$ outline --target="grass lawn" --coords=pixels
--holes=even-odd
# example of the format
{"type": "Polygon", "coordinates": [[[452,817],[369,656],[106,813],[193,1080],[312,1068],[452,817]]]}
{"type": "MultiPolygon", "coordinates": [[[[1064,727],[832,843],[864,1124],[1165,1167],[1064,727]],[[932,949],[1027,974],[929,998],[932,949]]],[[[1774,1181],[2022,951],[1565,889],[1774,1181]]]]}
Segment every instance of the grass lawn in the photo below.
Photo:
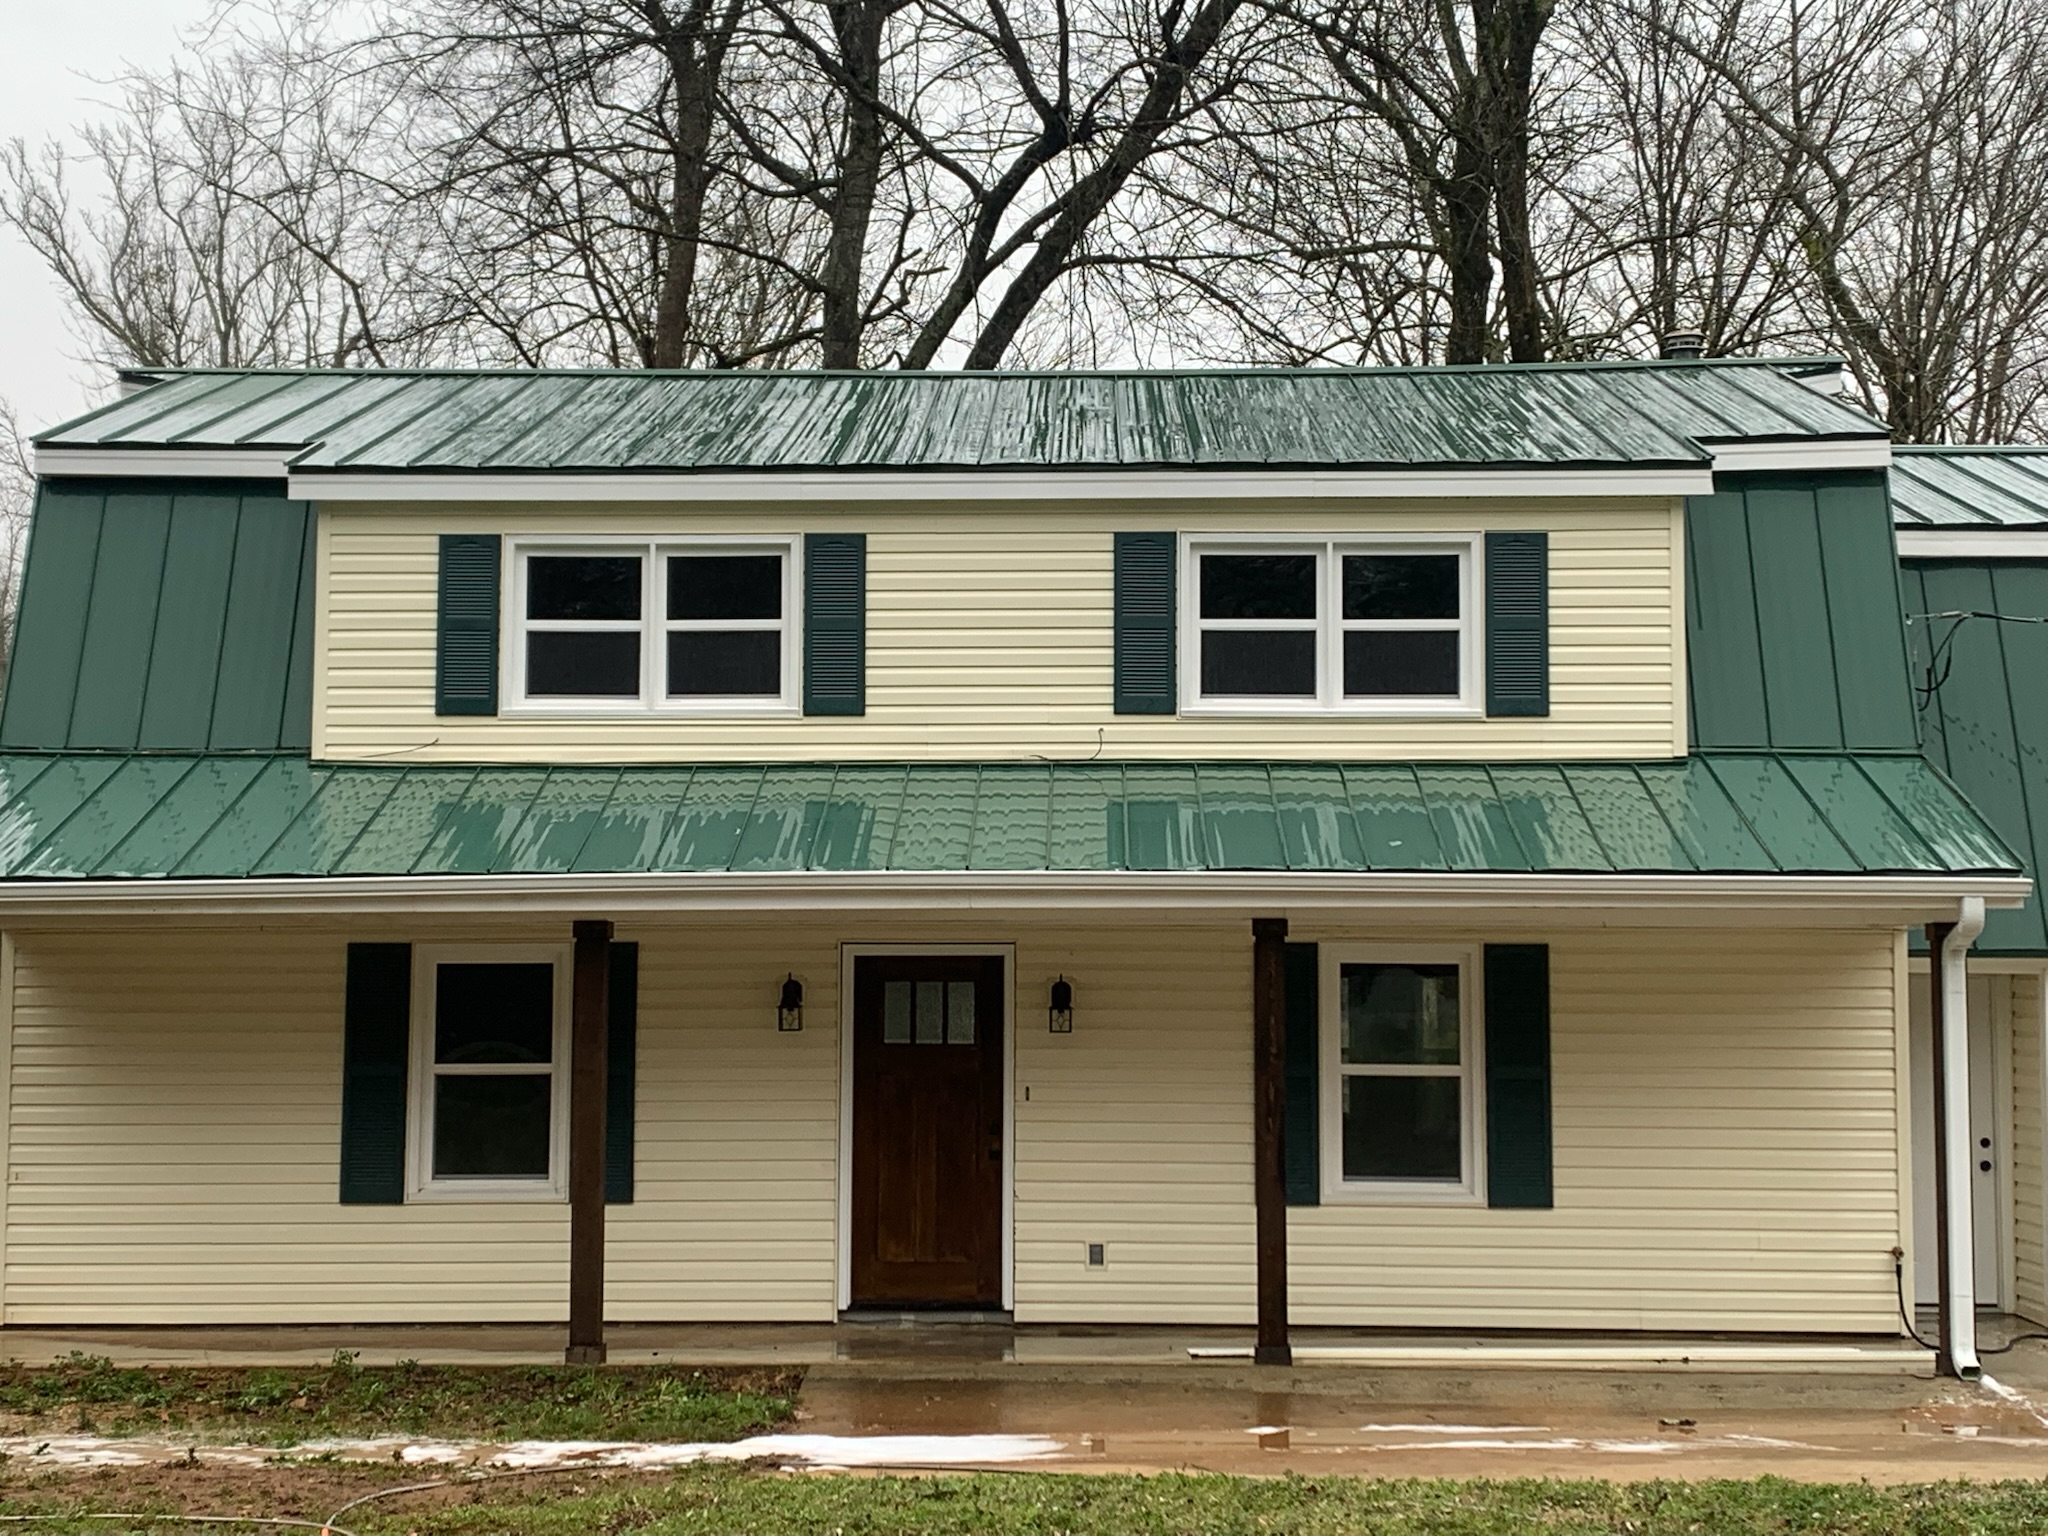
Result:
{"type": "Polygon", "coordinates": [[[255,1369],[128,1369],[82,1354],[51,1368],[0,1367],[0,1426],[20,1435],[46,1432],[134,1435],[199,1431],[273,1446],[325,1437],[403,1434],[492,1439],[730,1440],[774,1428],[790,1419],[800,1376],[787,1372],[703,1371],[663,1367],[539,1367],[359,1366],[344,1352],[324,1367],[255,1369]]]}
{"type": "MultiPolygon", "coordinates": [[[[1663,1483],[1379,1481],[1345,1478],[996,1474],[920,1477],[788,1475],[705,1467],[669,1479],[577,1484],[553,1477],[478,1486],[451,1498],[423,1494],[361,1507],[343,1516],[342,1527],[359,1536],[844,1536],[1523,1536],[2021,1536],[2048,1531],[2048,1484],[1961,1485],[1893,1489],[1784,1482],[1663,1483]]],[[[170,1535],[177,1526],[68,1520],[61,1517],[31,1528],[59,1536],[128,1529],[170,1535]]],[[[96,1496],[89,1501],[5,1500],[10,1511],[135,1508],[96,1496]]]]}

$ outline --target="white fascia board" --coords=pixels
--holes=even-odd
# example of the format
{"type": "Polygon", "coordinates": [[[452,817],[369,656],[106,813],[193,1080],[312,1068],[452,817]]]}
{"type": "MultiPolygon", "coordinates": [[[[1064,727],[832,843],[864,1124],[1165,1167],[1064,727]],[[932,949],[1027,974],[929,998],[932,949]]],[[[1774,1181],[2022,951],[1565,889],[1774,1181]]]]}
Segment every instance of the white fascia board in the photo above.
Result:
{"type": "Polygon", "coordinates": [[[620,502],[766,501],[845,502],[1212,499],[1596,497],[1667,498],[1711,493],[1711,470],[1702,466],[1609,470],[1565,469],[1300,471],[1277,467],[1267,471],[1217,470],[707,473],[703,474],[484,474],[352,473],[297,469],[290,474],[290,495],[304,500],[407,503],[427,501],[620,502]]]}
{"type": "Polygon", "coordinates": [[[780,913],[816,911],[1205,912],[1260,910],[1386,911],[1529,916],[1554,911],[1605,912],[1610,922],[1659,921],[1652,913],[1750,912],[1889,915],[1895,921],[1938,920],[1964,896],[1979,896],[1990,908],[2022,905],[2032,884],[2022,876],[1513,875],[1242,872],[894,872],[818,872],[326,877],[270,879],[16,881],[0,884],[0,924],[29,917],[392,912],[441,914],[550,911],[780,913]]]}
{"type": "Polygon", "coordinates": [[[1947,559],[2019,559],[2048,560],[2048,524],[2031,527],[1902,527],[1895,531],[1900,558],[1947,559]]]}
{"type": "Polygon", "coordinates": [[[35,472],[40,476],[242,478],[285,479],[293,452],[284,450],[152,449],[80,448],[55,445],[35,449],[35,472]]]}
{"type": "Polygon", "coordinates": [[[1708,444],[1716,472],[1780,470],[1807,471],[1866,468],[1885,469],[1891,464],[1891,444],[1887,438],[1867,438],[1772,442],[1744,441],[1708,444]]]}

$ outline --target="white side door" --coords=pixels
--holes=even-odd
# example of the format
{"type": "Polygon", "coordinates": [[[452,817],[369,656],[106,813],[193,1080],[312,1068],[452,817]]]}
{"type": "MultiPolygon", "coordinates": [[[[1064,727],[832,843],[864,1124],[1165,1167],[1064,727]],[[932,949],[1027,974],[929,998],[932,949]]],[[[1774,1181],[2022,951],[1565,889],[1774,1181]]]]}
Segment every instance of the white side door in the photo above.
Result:
{"type": "MultiPolygon", "coordinates": [[[[1972,1178],[1976,1293],[1979,1306],[2002,1306],[2002,1257],[2005,1238],[2000,1222],[1999,1184],[2005,1176],[2005,1149],[1997,1106],[1996,1023],[1992,1010],[1991,987],[2008,985],[2003,977],[1971,976],[1969,983],[1972,1178]]],[[[1916,1303],[1931,1306],[1937,1302],[1938,1255],[1936,1251],[1931,1020],[1929,1006],[1929,976],[1924,973],[1911,977],[1910,1004],[1911,1100],[1916,1303]]]]}

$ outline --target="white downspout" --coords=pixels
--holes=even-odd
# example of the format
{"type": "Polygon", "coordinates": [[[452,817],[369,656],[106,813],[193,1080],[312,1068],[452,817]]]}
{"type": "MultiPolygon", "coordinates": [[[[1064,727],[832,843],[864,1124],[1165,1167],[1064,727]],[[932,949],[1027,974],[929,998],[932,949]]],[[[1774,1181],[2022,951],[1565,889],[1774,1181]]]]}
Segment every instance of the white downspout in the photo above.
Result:
{"type": "Polygon", "coordinates": [[[1975,1314],[1973,1169],[1976,1157],[1971,1120],[1967,953],[1985,925],[1985,906],[1981,897],[1965,897],[1960,900],[1958,916],[1942,947],[1942,1038],[1936,1043],[1943,1056],[1946,1133],[1946,1198],[1948,1213],[1948,1314],[1955,1337],[1944,1341],[1949,1358],[1958,1376],[1969,1380],[1982,1374],[1976,1350],[1975,1314]]]}

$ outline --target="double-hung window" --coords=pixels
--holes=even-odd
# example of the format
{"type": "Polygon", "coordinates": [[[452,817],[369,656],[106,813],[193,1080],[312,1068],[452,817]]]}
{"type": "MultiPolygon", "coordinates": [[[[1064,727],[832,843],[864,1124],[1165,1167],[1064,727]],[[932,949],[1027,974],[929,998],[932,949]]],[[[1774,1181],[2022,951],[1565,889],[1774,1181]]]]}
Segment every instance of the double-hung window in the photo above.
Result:
{"type": "Polygon", "coordinates": [[[1331,1199],[1472,1199],[1482,1187],[1479,1167],[1483,1103],[1475,955],[1462,949],[1324,947],[1323,951],[1321,1060],[1324,1191],[1331,1199]]]}
{"type": "Polygon", "coordinates": [[[1477,632],[1474,596],[1475,541],[1471,538],[1255,543],[1193,540],[1187,544],[1183,589],[1183,705],[1197,710],[1321,710],[1360,713],[1458,712],[1477,709],[1477,632]]]}
{"type": "Polygon", "coordinates": [[[414,947],[414,962],[410,1112],[410,1190],[415,1197],[562,1198],[566,1190],[567,1140],[568,953],[555,946],[414,947]]]}
{"type": "Polygon", "coordinates": [[[796,710],[795,551],[794,541],[644,541],[578,544],[520,540],[513,545],[514,600],[508,607],[511,709],[537,712],[720,714],[796,710]]]}

